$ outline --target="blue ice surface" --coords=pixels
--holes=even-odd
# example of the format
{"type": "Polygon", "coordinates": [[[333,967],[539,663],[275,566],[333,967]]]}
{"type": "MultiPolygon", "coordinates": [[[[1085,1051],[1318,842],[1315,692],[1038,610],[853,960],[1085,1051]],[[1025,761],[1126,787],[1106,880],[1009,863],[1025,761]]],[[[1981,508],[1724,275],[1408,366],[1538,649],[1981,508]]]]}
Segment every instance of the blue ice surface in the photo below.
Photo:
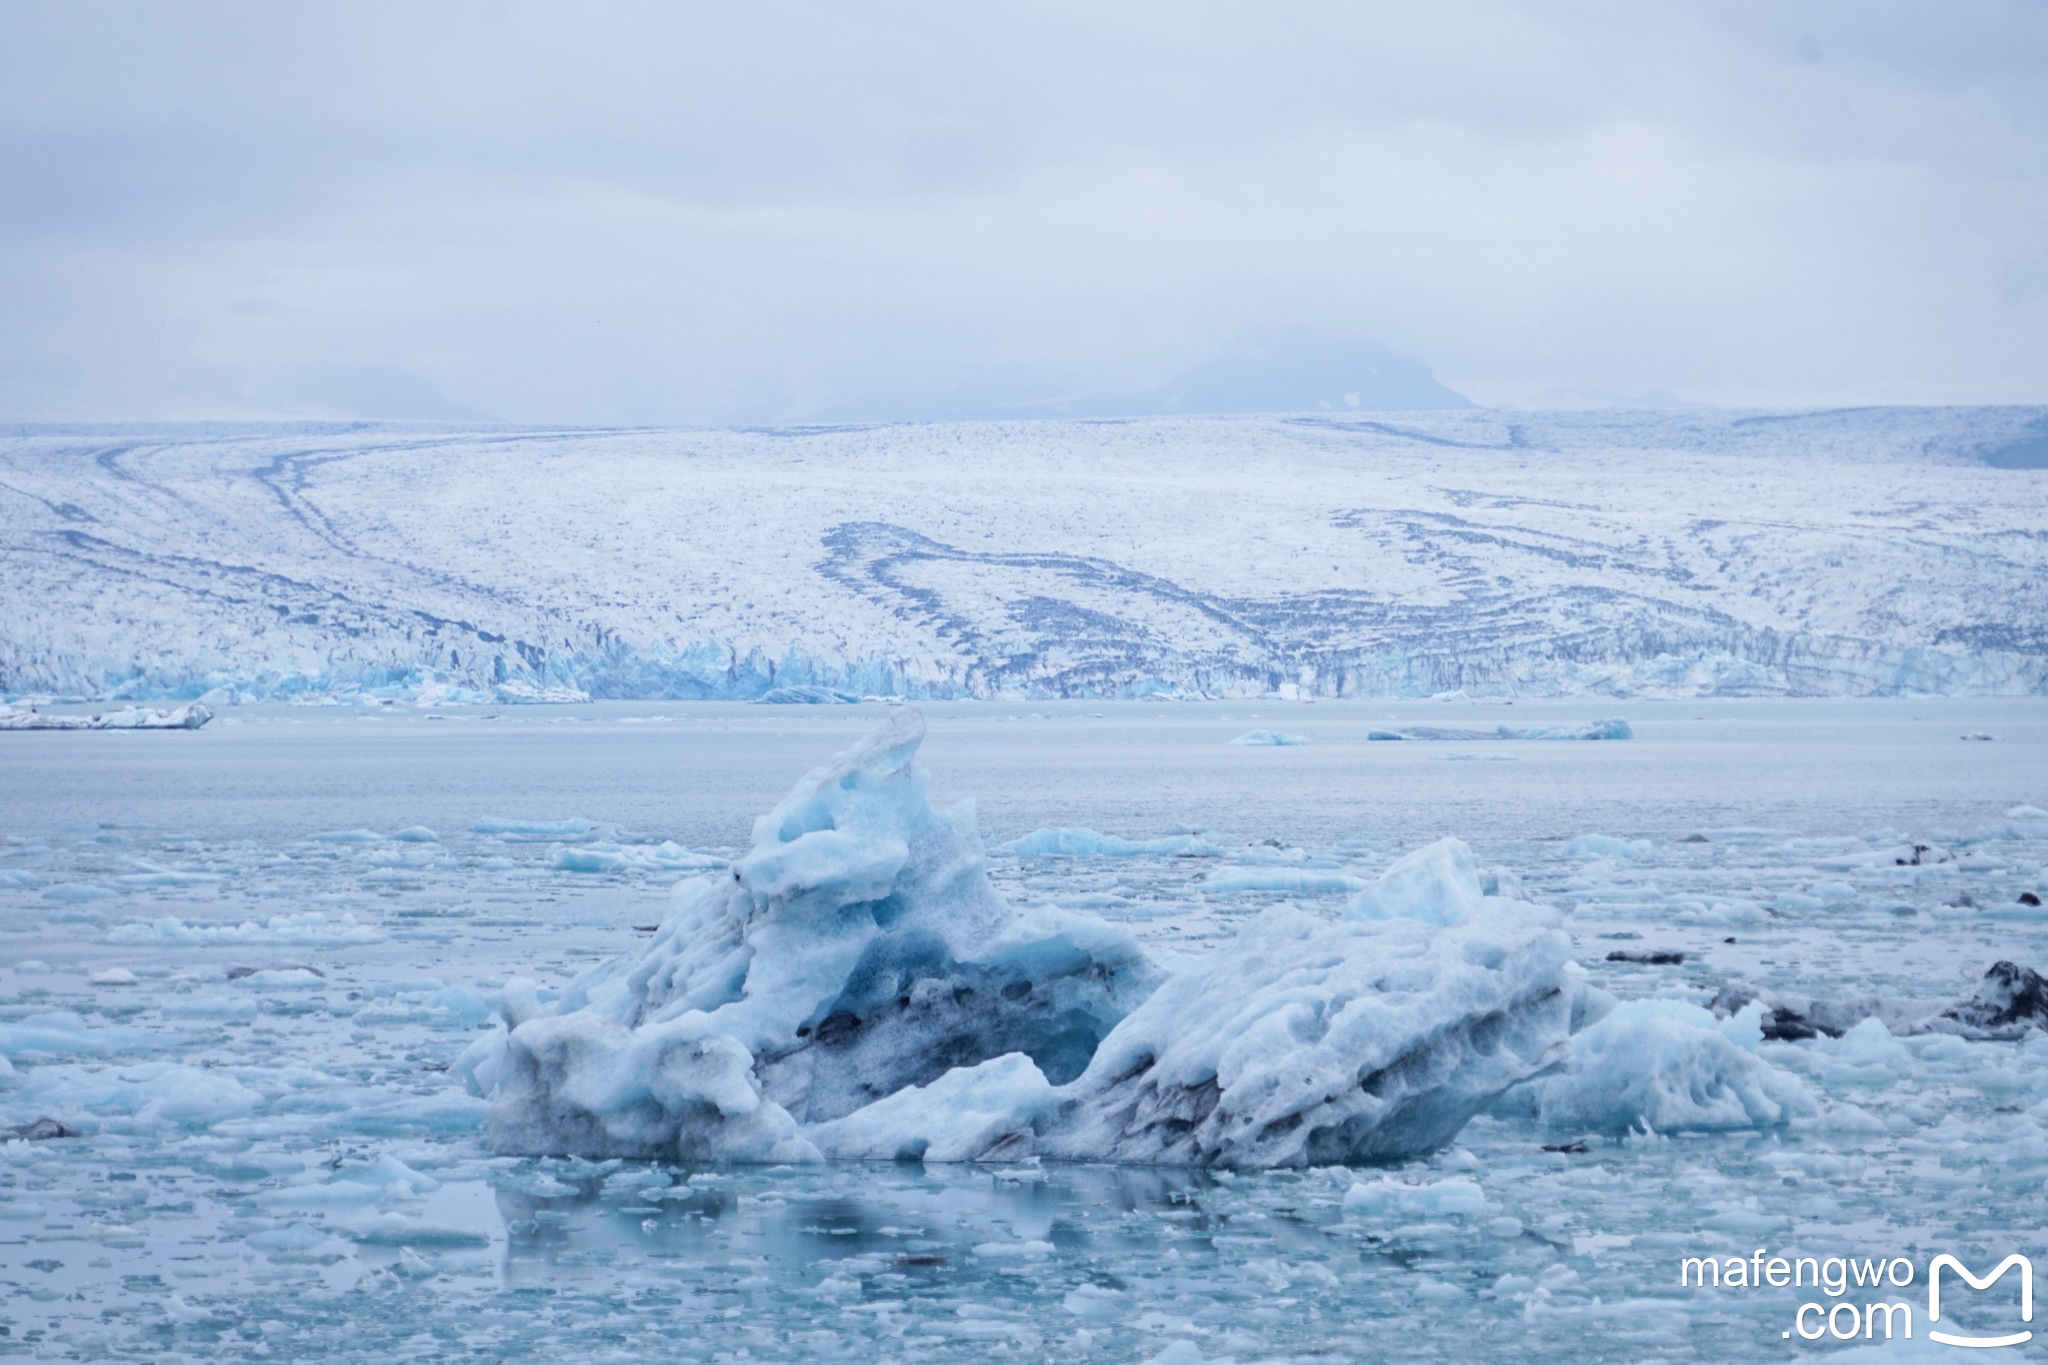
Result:
{"type": "Polygon", "coordinates": [[[1230,741],[1233,745],[1251,747],[1281,747],[1306,745],[1310,742],[1306,737],[1276,730],[1262,729],[1250,731],[1230,741]]]}
{"type": "MultiPolygon", "coordinates": [[[[796,776],[870,721],[862,708],[668,708],[673,726],[509,725],[482,755],[446,724],[237,707],[238,726],[167,737],[210,747],[83,752],[68,733],[14,735],[0,797],[0,865],[32,879],[0,888],[0,1124],[59,1119],[81,1136],[0,1144],[0,1325],[32,1350],[92,1359],[714,1358],[1146,1360],[1172,1349],[1210,1359],[1774,1359],[1802,1294],[1677,1291],[1679,1255],[1911,1255],[1951,1246],[1971,1265],[2030,1225],[2018,1210],[2048,1176],[2048,1054],[2039,1038],[1994,1043],[1859,1024],[1839,1039],[1724,1041],[1802,1083],[1816,1114],[1731,1130],[1626,1126],[1627,1103],[1582,1129],[1544,1121],[1541,1095],[1511,1095],[1434,1156],[1382,1168],[1243,1173],[1019,1163],[820,1162],[784,1168],[495,1157],[484,1145],[485,1107],[447,1074],[515,971],[556,993],[594,964],[637,956],[668,902],[670,873],[629,867],[599,878],[552,868],[558,836],[319,845],[307,830],[467,829],[484,813],[572,811],[726,856],[796,776]],[[100,918],[53,922],[42,886],[101,884],[100,918]],[[218,878],[161,887],[122,883],[142,861],[218,878]],[[135,983],[94,985],[88,975],[117,966],[135,983]]],[[[2048,891],[2048,823],[2012,811],[2048,808],[2039,701],[1631,704],[1635,743],[1532,746],[1518,765],[1436,765],[1422,746],[1366,744],[1389,707],[1319,705],[1312,780],[1278,785],[1215,742],[1224,706],[1073,708],[1027,730],[1000,707],[931,708],[927,759],[950,792],[979,797],[981,831],[1007,839],[1038,828],[1209,829],[1223,851],[1276,839],[1271,863],[1149,857],[992,858],[992,877],[1016,902],[1088,901],[1167,962],[1198,963],[1271,905],[1337,916],[1342,896],[1279,888],[1206,895],[1216,874],[1321,870],[1366,881],[1448,833],[1560,911],[1590,980],[1619,998],[1704,1005],[1730,980],[1815,998],[1881,996],[1938,1008],[1999,957],[2048,966],[2048,927],[2016,899],[2048,891]],[[1651,847],[1643,857],[1558,855],[1585,831],[1651,847]],[[1614,947],[1685,949],[1681,966],[1605,960],[1614,947]],[[1949,849],[1952,861],[1901,867],[1888,853],[1919,842],[1949,849]],[[1804,909],[1793,898],[1838,881],[1857,898],[1804,909]]]]}

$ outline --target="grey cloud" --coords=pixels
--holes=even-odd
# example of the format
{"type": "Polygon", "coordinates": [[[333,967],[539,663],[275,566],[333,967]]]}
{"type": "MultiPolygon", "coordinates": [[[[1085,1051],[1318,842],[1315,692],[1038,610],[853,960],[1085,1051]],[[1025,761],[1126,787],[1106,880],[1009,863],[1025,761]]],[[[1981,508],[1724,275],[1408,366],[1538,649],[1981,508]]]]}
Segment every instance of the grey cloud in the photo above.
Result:
{"type": "Polygon", "coordinates": [[[992,412],[1078,394],[1139,394],[1229,353],[1237,338],[1297,330],[1422,358],[1450,388],[1493,403],[1663,390],[1728,402],[2041,400],[2048,296],[2030,284],[2048,192],[2048,11],[2033,3],[1450,4],[951,5],[13,4],[0,19],[0,295],[12,322],[0,349],[0,417],[250,416],[340,404],[362,415],[477,412],[520,421],[747,421],[992,412]]]}

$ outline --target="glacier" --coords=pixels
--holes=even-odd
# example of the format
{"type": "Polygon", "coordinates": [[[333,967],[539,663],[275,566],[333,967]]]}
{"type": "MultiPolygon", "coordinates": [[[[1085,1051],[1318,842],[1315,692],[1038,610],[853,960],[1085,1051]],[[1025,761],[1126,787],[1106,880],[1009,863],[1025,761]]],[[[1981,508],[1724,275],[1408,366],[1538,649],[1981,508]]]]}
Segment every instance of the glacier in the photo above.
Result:
{"type": "Polygon", "coordinates": [[[0,696],[85,699],[344,700],[439,706],[666,698],[842,704],[861,697],[948,698],[2035,694],[2048,684],[2048,473],[1998,458],[2048,421],[2041,408],[1869,408],[1819,412],[1433,413],[971,423],[763,430],[540,430],[372,425],[21,427],[0,441],[0,696]]]}

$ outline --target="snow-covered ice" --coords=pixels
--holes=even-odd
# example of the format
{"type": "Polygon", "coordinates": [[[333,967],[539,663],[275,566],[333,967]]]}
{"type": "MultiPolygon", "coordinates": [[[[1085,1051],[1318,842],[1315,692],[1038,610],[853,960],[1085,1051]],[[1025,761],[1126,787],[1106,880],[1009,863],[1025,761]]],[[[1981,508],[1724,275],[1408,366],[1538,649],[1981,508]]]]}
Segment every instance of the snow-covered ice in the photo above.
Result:
{"type": "Polygon", "coordinates": [[[1994,468],[1984,454],[2039,430],[2041,408],[1853,408],[1827,412],[1463,412],[950,424],[750,431],[528,431],[315,426],[15,429],[0,447],[0,693],[198,698],[226,713],[248,698],[387,702],[435,710],[608,698],[728,698],[845,705],[871,697],[1368,696],[2038,694],[2048,685],[2046,550],[2032,533],[2048,520],[2048,487],[2034,470],[1994,468]]]}

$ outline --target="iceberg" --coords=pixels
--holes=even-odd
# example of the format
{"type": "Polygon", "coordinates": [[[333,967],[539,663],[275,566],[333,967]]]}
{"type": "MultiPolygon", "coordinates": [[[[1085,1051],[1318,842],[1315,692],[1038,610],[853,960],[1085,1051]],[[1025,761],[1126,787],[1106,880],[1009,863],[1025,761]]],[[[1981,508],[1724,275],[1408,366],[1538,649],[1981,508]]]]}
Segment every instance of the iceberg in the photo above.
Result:
{"type": "Polygon", "coordinates": [[[1305,737],[1274,730],[1253,730],[1230,741],[1234,746],[1299,746],[1308,744],[1309,740],[1305,737]]]}
{"type": "Polygon", "coordinates": [[[866,739],[808,775],[755,826],[750,851],[716,875],[683,881],[644,955],[598,967],[546,1004],[533,981],[509,980],[499,1000],[504,1025],[474,1041],[452,1071],[490,1104],[490,1141],[500,1153],[704,1161],[1073,1159],[1242,1167],[1395,1160],[1435,1150],[1494,1097],[1561,1058],[1579,993],[1556,913],[1488,887],[1456,840],[1423,850],[1472,893],[1451,906],[1385,891],[1380,918],[1335,922],[1281,906],[1252,921],[1232,943],[1167,977],[1122,929],[1088,914],[1007,905],[990,882],[971,804],[935,809],[916,757],[924,722],[904,707],[866,739]]]}
{"type": "Polygon", "coordinates": [[[1010,1053],[1023,1053],[1052,1080],[1069,1081],[1086,1067],[1100,1040],[1156,984],[1158,973],[1127,934],[1098,919],[1047,909],[1012,911],[990,885],[971,803],[940,811],[928,802],[929,777],[912,762],[924,732],[918,714],[901,708],[868,738],[804,778],[781,804],[757,821],[750,851],[722,875],[679,883],[670,912],[638,963],[598,969],[546,1011],[529,991],[505,990],[508,1031],[485,1038],[462,1063],[463,1073],[491,1086],[493,1139],[500,1151],[779,1160],[816,1151],[795,1125],[831,1122],[905,1089],[1010,1053]]]}
{"type": "Polygon", "coordinates": [[[130,706],[117,711],[81,716],[45,714],[30,707],[0,703],[0,730],[197,730],[213,718],[208,708],[195,702],[167,710],[130,706]]]}
{"type": "Polygon", "coordinates": [[[1624,719],[1614,718],[1589,722],[1578,726],[1514,728],[1503,724],[1491,730],[1449,727],[1415,726],[1402,730],[1376,728],[1368,731],[1368,741],[1400,741],[1404,740],[1450,742],[1505,740],[1543,741],[1556,740],[1625,740],[1633,738],[1632,728],[1624,719]]]}

